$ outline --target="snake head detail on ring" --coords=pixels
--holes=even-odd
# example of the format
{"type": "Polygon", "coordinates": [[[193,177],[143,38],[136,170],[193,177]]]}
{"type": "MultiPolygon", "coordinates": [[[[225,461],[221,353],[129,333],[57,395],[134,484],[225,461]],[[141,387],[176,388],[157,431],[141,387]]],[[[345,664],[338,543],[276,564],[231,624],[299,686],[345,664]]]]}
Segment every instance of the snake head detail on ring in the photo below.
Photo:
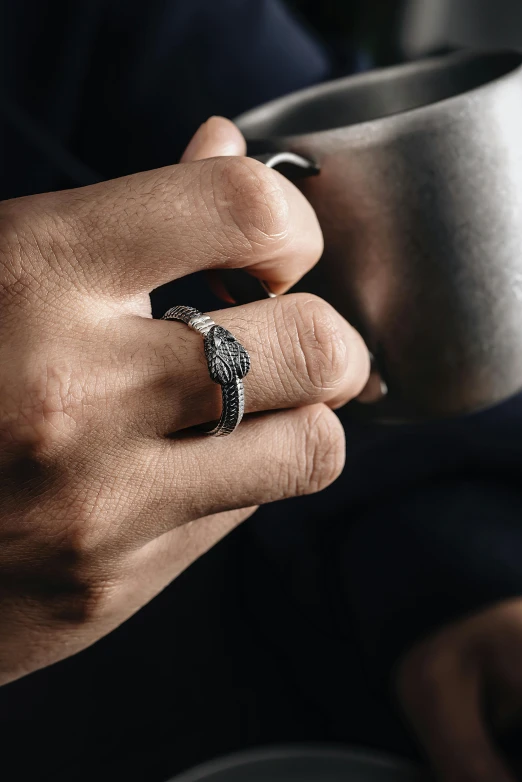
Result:
{"type": "Polygon", "coordinates": [[[216,325],[209,330],[204,341],[204,349],[208,364],[210,376],[213,382],[223,385],[229,383],[236,378],[244,378],[250,369],[250,358],[248,353],[228,330],[220,326],[216,325]]]}

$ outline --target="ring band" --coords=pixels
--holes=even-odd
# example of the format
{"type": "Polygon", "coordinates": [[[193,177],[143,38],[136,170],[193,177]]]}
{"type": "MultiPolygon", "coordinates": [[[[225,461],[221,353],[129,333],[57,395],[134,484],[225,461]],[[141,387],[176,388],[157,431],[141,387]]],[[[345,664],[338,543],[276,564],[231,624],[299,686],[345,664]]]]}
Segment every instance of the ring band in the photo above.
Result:
{"type": "Polygon", "coordinates": [[[203,429],[207,435],[224,436],[231,434],[242,420],[244,412],[244,387],[242,378],[246,376],[250,368],[250,356],[244,347],[229,331],[218,325],[207,315],[192,307],[176,306],[168,310],[161,318],[167,320],[177,320],[185,323],[192,329],[204,336],[204,348],[211,380],[221,386],[222,398],[222,410],[220,418],[215,426],[203,429]]]}

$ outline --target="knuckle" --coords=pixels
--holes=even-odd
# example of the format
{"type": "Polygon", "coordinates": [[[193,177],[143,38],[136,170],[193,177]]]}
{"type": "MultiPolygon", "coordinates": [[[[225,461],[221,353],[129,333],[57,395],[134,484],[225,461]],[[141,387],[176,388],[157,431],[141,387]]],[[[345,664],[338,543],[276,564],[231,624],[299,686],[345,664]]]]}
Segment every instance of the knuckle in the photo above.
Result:
{"type": "Polygon", "coordinates": [[[102,616],[110,606],[114,587],[118,582],[120,572],[119,559],[115,554],[106,556],[106,538],[115,532],[116,524],[112,508],[107,509],[108,501],[102,502],[91,485],[95,483],[88,475],[79,480],[76,467],[71,468],[62,462],[58,467],[42,466],[40,460],[21,457],[11,469],[24,484],[17,487],[20,500],[9,514],[6,539],[4,529],[3,540],[9,542],[9,535],[15,544],[3,552],[0,585],[8,590],[15,589],[18,595],[40,605],[50,619],[66,623],[84,624],[102,616]],[[41,482],[36,486],[35,466],[41,471],[41,482]],[[105,512],[100,516],[102,504],[105,512]]]}
{"type": "Polygon", "coordinates": [[[259,162],[248,158],[237,157],[217,159],[212,162],[213,193],[214,205],[220,220],[225,229],[232,229],[237,241],[239,234],[239,250],[244,250],[245,246],[251,250],[266,251],[267,247],[271,249],[276,249],[290,241],[290,213],[288,201],[283,184],[276,173],[259,162]]]}
{"type": "Polygon", "coordinates": [[[82,399],[67,361],[42,364],[38,357],[34,357],[34,364],[29,377],[23,377],[23,388],[17,384],[9,389],[4,388],[2,394],[2,409],[0,415],[0,438],[6,444],[23,446],[34,458],[44,460],[53,457],[63,446],[68,444],[76,431],[82,399]]]}
{"type": "Polygon", "coordinates": [[[10,585],[16,589],[18,596],[40,605],[49,621],[81,626],[97,620],[106,615],[112,603],[113,581],[101,575],[93,565],[85,562],[85,556],[75,548],[64,545],[43,556],[41,549],[38,562],[30,561],[21,565],[17,563],[16,569],[7,569],[3,574],[3,588],[9,588],[11,580],[15,583],[10,585]]]}
{"type": "Polygon", "coordinates": [[[96,622],[107,615],[112,604],[111,595],[112,589],[104,580],[92,579],[77,573],[76,576],[65,579],[60,590],[54,593],[52,608],[53,619],[67,624],[84,625],[96,622]]]}
{"type": "Polygon", "coordinates": [[[285,355],[291,354],[293,361],[285,363],[295,374],[296,379],[310,398],[319,401],[327,401],[336,396],[346,380],[351,358],[349,348],[342,332],[340,318],[332,307],[319,297],[302,294],[281,299],[278,338],[285,355]]]}
{"type": "Polygon", "coordinates": [[[343,428],[338,418],[330,409],[323,405],[314,405],[302,410],[302,418],[299,424],[304,442],[299,443],[297,455],[299,464],[298,494],[311,494],[322,490],[335,481],[343,470],[345,458],[345,442],[343,428]]]}
{"type": "MultiPolygon", "coordinates": [[[[34,605],[38,604],[47,618],[67,623],[84,624],[101,615],[107,608],[110,591],[108,587],[115,580],[91,541],[92,518],[88,518],[86,512],[80,513],[75,506],[79,501],[74,499],[77,488],[81,494],[81,487],[71,485],[65,469],[59,476],[35,459],[21,457],[9,471],[17,476],[10,475],[9,496],[15,500],[16,507],[8,508],[2,533],[3,548],[0,587],[7,593],[15,593],[18,599],[26,599],[34,605]],[[13,477],[18,480],[19,485],[13,490],[13,477]],[[35,467],[41,472],[40,476],[35,476],[35,467]]],[[[7,489],[2,484],[2,494],[7,489]]]]}

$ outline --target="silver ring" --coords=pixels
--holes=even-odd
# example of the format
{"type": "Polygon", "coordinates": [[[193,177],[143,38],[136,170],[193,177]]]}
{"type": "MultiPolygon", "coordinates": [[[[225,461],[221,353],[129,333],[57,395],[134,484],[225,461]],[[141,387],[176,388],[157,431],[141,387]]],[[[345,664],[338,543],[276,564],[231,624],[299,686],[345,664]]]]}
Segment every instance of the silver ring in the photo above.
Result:
{"type": "Polygon", "coordinates": [[[237,339],[226,329],[218,325],[207,315],[192,307],[176,306],[169,309],[161,319],[181,321],[204,336],[204,348],[211,380],[221,386],[222,396],[222,411],[220,419],[214,427],[203,429],[209,436],[225,436],[231,434],[242,420],[244,412],[244,386],[242,380],[250,370],[250,355],[237,339]]]}

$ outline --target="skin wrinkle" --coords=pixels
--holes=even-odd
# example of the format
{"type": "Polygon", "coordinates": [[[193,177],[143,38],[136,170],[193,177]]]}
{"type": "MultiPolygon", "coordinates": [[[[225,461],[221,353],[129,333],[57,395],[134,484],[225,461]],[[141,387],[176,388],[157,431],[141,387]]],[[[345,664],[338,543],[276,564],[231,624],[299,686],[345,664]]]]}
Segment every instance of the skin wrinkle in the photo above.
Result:
{"type": "MultiPolygon", "coordinates": [[[[175,210],[187,215],[198,215],[201,217],[200,211],[201,205],[206,206],[205,195],[200,188],[199,191],[193,186],[195,182],[199,188],[200,184],[200,176],[194,171],[194,177],[187,177],[187,181],[184,182],[185,187],[173,194],[167,193],[170,205],[175,204],[175,210]],[[185,206],[180,209],[178,205],[185,203],[185,206]]],[[[210,242],[210,237],[216,228],[214,220],[209,220],[207,231],[199,232],[198,237],[198,245],[202,238],[214,251],[213,242],[210,242]]],[[[192,236],[192,232],[187,228],[183,229],[183,222],[181,225],[181,236],[192,236]]],[[[165,216],[165,221],[170,221],[172,216],[170,211],[165,216]]],[[[192,166],[183,166],[182,169],[192,169],[192,166]]],[[[183,170],[182,182],[186,175],[183,170]]],[[[183,263],[184,259],[180,257],[180,263],[183,263]]],[[[194,245],[198,253],[199,255],[199,249],[194,245]]],[[[225,256],[223,260],[227,260],[225,256]]]]}
{"type": "MultiPolygon", "coordinates": [[[[291,496],[299,496],[302,494],[301,487],[304,485],[301,477],[306,468],[306,464],[308,463],[307,456],[300,446],[302,439],[306,439],[307,428],[305,419],[303,420],[301,429],[297,432],[289,428],[288,422],[285,431],[280,433],[278,440],[279,468],[281,475],[284,476],[283,483],[286,487],[287,494],[291,496]],[[290,442],[290,448],[284,448],[283,443],[290,442]],[[292,470],[291,468],[292,463],[296,465],[298,469],[292,470]]],[[[271,501],[277,500],[277,496],[272,496],[271,501]]]]}
{"type": "Polygon", "coordinates": [[[66,292],[73,288],[72,281],[77,275],[77,271],[67,256],[72,255],[64,232],[55,239],[55,233],[59,223],[56,218],[51,218],[37,209],[24,218],[18,217],[17,234],[17,241],[25,257],[30,258],[34,255],[45,262],[44,268],[37,273],[35,271],[36,291],[43,284],[48,290],[50,281],[60,290],[66,292]],[[61,242],[65,245],[65,249],[61,249],[61,242]],[[37,226],[37,230],[33,229],[33,225],[37,226]]]}
{"type": "MultiPolygon", "coordinates": [[[[89,288],[83,265],[80,260],[88,255],[88,247],[77,237],[73,226],[69,226],[56,215],[51,214],[42,208],[38,217],[39,222],[46,226],[47,247],[41,247],[37,244],[40,253],[59,280],[67,280],[77,292],[81,292],[89,288]],[[72,282],[77,281],[75,286],[72,282]]],[[[35,235],[35,242],[39,241],[35,235]]]]}
{"type": "MultiPolygon", "coordinates": [[[[290,378],[285,385],[286,375],[281,364],[286,352],[279,339],[279,332],[276,315],[279,310],[275,307],[266,312],[266,319],[259,322],[236,317],[230,327],[231,332],[240,334],[240,341],[245,339],[248,334],[251,344],[262,345],[270,351],[269,355],[264,357],[262,361],[257,361],[256,372],[262,371],[262,376],[258,384],[260,388],[266,387],[275,389],[276,394],[279,388],[283,397],[292,398],[292,383],[290,378]],[[256,329],[253,335],[251,329],[256,329]]],[[[252,379],[250,374],[245,379],[245,392],[249,391],[248,386],[252,379]]]]}
{"type": "Polygon", "coordinates": [[[270,361],[266,362],[266,365],[271,377],[276,379],[285,395],[290,398],[292,394],[292,389],[294,378],[298,377],[297,365],[288,373],[288,363],[286,360],[283,367],[279,368],[282,358],[287,355],[287,345],[292,344],[292,340],[291,336],[285,328],[283,332],[287,337],[285,338],[276,324],[278,320],[277,315],[279,315],[284,324],[284,312],[282,307],[279,306],[271,312],[271,321],[267,328],[268,338],[265,338],[265,344],[270,345],[271,352],[270,361]],[[273,339],[269,339],[271,334],[274,335],[273,339]],[[284,343],[283,339],[287,339],[284,343]]]}
{"type": "MultiPolygon", "coordinates": [[[[77,260],[92,272],[92,260],[94,255],[97,266],[101,266],[100,279],[106,280],[108,276],[114,278],[114,261],[128,253],[130,249],[127,242],[118,237],[118,230],[122,224],[132,224],[138,228],[139,213],[130,209],[125,200],[121,199],[111,203],[111,198],[106,196],[96,201],[88,198],[91,188],[84,188],[81,196],[78,195],[79,191],[62,191],[64,195],[59,201],[58,208],[62,221],[68,226],[69,232],[77,237],[75,245],[85,249],[86,264],[83,253],[77,256],[77,260]],[[96,248],[101,248],[103,252],[95,252],[96,248]],[[85,236],[85,241],[80,241],[81,236],[85,236]],[[66,200],[65,195],[71,197],[66,200]]],[[[129,186],[129,178],[124,178],[123,186],[129,186]]],[[[127,192],[127,199],[132,203],[132,195],[127,192]]],[[[139,268],[138,253],[136,253],[136,268],[139,268]]],[[[120,270],[118,277],[122,277],[121,272],[129,270],[120,270]]]]}
{"type": "MultiPolygon", "coordinates": [[[[208,248],[212,254],[216,251],[213,238],[216,228],[220,228],[211,217],[211,210],[207,208],[207,204],[204,193],[201,188],[201,177],[198,171],[194,170],[194,167],[186,166],[181,168],[183,175],[182,182],[186,175],[185,187],[176,193],[173,198],[169,196],[170,202],[174,205],[174,209],[188,219],[196,214],[205,223],[204,230],[198,232],[196,239],[185,219],[181,222],[179,228],[182,238],[192,240],[190,247],[195,253],[197,257],[205,257],[205,253],[200,251],[208,248]],[[194,176],[188,177],[189,170],[194,172],[194,176]],[[201,212],[203,206],[205,211],[201,212]]],[[[227,261],[227,255],[223,252],[223,260],[227,261]]],[[[184,258],[180,258],[180,263],[184,263],[184,258]]],[[[171,219],[170,212],[167,217],[171,219]]]]}
{"type": "MultiPolygon", "coordinates": [[[[298,307],[294,308],[295,316],[292,312],[292,323],[294,331],[290,341],[292,345],[296,368],[295,377],[299,380],[303,393],[311,394],[312,397],[319,397],[323,390],[322,385],[317,385],[314,381],[315,370],[316,368],[315,363],[310,356],[310,342],[307,335],[312,333],[315,340],[312,321],[308,324],[303,322],[303,312],[308,302],[303,302],[302,309],[298,307]],[[304,367],[304,371],[299,370],[304,367]]],[[[314,349],[312,345],[311,349],[312,353],[314,349]]],[[[316,304],[312,300],[312,305],[316,304]]]]}
{"type": "Polygon", "coordinates": [[[23,247],[19,239],[19,233],[17,229],[20,218],[20,207],[13,201],[0,203],[0,243],[2,247],[2,262],[1,267],[3,275],[7,275],[9,279],[5,281],[7,285],[18,280],[23,280],[27,276],[34,276],[35,280],[39,278],[37,265],[33,261],[32,253],[26,255],[23,251],[23,247]]]}
{"type": "MultiPolygon", "coordinates": [[[[2,295],[6,297],[10,306],[20,306],[20,297],[32,296],[32,287],[39,287],[40,281],[31,271],[24,267],[22,260],[22,249],[19,244],[16,249],[19,260],[17,264],[18,270],[17,275],[14,272],[9,275],[9,281],[4,280],[1,287],[2,295]]],[[[7,258],[1,264],[2,271],[7,265],[7,258]]],[[[2,315],[6,308],[4,306],[2,315]]]]}
{"type": "MultiPolygon", "coordinates": [[[[309,378],[305,375],[308,370],[306,358],[302,340],[302,336],[299,332],[298,323],[298,319],[300,316],[298,308],[295,308],[297,317],[293,315],[291,321],[293,329],[293,335],[287,328],[287,333],[291,339],[289,341],[291,346],[294,359],[295,370],[294,375],[298,382],[301,390],[305,394],[309,392],[309,378]],[[300,370],[301,367],[306,367],[304,375],[300,370]]],[[[283,346],[279,338],[279,333],[278,331],[279,349],[283,355],[283,346]]],[[[286,315],[283,311],[283,321],[288,320],[286,315]]]]}
{"type": "MultiPolygon", "coordinates": [[[[168,485],[172,496],[165,498],[165,492],[154,492],[154,485],[148,486],[147,501],[126,520],[125,529],[122,533],[122,537],[132,549],[138,544],[143,545],[158,536],[158,523],[166,513],[168,517],[168,523],[161,534],[175,529],[189,521],[194,521],[201,517],[201,513],[190,514],[190,508],[186,504],[174,503],[172,497],[176,495],[176,490],[180,483],[170,471],[165,469],[163,461],[158,458],[152,463],[152,469],[158,478],[157,485],[168,485]],[[143,525],[142,511],[146,511],[151,520],[150,525],[143,525]]],[[[198,486],[198,462],[193,460],[192,465],[187,462],[187,475],[182,487],[197,492],[198,486]],[[186,480],[189,475],[191,480],[186,480]]],[[[121,537],[117,545],[121,546],[121,537]]]]}
{"type": "Polygon", "coordinates": [[[221,181],[226,187],[214,188],[213,192],[218,195],[224,193],[223,203],[215,201],[218,213],[224,211],[229,220],[238,230],[247,243],[248,248],[257,252],[258,247],[264,256],[267,251],[267,243],[271,248],[275,244],[280,251],[288,241],[289,205],[284,191],[276,185],[276,174],[258,162],[245,158],[230,158],[219,172],[221,181]],[[239,173],[246,167],[246,177],[242,178],[239,173]],[[271,195],[278,205],[270,205],[271,195]],[[233,193],[228,196],[229,188],[233,193]],[[269,216],[267,221],[267,211],[269,216]]]}

